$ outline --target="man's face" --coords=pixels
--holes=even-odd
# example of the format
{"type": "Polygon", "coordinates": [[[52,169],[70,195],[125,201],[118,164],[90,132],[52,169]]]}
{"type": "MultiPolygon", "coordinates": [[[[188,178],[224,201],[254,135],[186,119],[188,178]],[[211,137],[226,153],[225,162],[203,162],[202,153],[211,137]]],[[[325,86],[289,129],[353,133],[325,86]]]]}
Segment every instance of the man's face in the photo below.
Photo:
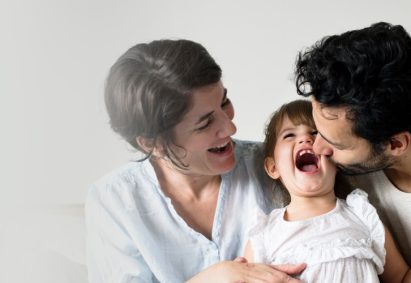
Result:
{"type": "Polygon", "coordinates": [[[393,164],[392,160],[388,154],[384,151],[376,152],[368,141],[355,135],[352,131],[352,121],[346,118],[346,108],[342,107],[337,108],[327,107],[323,107],[314,99],[312,100],[313,112],[313,116],[318,132],[313,148],[316,153],[325,155],[340,168],[343,173],[353,175],[371,172],[387,168],[393,164]]]}

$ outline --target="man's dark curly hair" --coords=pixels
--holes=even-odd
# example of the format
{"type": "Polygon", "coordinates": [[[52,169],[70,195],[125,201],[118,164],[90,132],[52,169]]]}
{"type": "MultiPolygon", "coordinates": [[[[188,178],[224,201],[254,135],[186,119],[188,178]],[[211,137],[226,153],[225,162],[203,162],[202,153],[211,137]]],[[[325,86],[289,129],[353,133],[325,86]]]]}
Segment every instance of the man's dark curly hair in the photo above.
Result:
{"type": "Polygon", "coordinates": [[[380,22],[363,29],[349,31],[342,34],[325,37],[307,50],[299,53],[296,64],[296,84],[298,94],[305,96],[313,95],[316,101],[325,107],[347,107],[347,118],[353,121],[353,126],[352,130],[354,134],[368,140],[375,150],[388,143],[390,138],[397,133],[404,131],[411,132],[411,38],[402,26],[380,22]]]}

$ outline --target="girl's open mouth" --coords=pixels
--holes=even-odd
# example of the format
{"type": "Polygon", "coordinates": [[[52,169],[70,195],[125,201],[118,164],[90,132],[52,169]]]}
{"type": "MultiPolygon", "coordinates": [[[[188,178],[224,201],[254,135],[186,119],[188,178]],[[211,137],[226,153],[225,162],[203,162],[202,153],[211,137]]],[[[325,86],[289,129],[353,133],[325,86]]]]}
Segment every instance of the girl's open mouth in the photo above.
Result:
{"type": "Polygon", "coordinates": [[[311,149],[303,149],[299,151],[298,151],[295,159],[296,161],[296,166],[300,171],[305,172],[314,172],[319,169],[318,162],[318,158],[311,149]]]}

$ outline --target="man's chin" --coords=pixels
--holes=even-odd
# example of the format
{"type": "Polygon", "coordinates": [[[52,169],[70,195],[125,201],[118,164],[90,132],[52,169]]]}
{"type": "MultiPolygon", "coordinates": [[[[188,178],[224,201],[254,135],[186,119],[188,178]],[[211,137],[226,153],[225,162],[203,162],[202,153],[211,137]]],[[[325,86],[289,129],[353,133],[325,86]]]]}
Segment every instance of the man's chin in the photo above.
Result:
{"type": "Polygon", "coordinates": [[[337,163],[336,165],[337,167],[343,174],[348,175],[358,175],[370,173],[378,171],[385,169],[391,165],[389,164],[382,164],[378,166],[371,167],[365,166],[361,164],[357,164],[346,166],[337,163]]]}

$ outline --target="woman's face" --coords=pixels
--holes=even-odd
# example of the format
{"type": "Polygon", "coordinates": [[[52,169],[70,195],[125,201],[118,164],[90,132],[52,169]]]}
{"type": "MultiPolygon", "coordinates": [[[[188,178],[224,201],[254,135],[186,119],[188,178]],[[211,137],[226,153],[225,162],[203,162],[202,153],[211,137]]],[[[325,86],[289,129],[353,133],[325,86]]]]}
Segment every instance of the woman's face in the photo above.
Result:
{"type": "Polygon", "coordinates": [[[236,128],[232,120],[234,116],[234,110],[221,81],[220,82],[199,88],[191,94],[191,108],[180,123],[175,126],[174,133],[175,139],[173,149],[184,164],[188,165],[188,170],[183,171],[187,174],[202,175],[217,175],[228,172],[234,167],[235,161],[233,145],[231,136],[236,133],[236,128]]]}

